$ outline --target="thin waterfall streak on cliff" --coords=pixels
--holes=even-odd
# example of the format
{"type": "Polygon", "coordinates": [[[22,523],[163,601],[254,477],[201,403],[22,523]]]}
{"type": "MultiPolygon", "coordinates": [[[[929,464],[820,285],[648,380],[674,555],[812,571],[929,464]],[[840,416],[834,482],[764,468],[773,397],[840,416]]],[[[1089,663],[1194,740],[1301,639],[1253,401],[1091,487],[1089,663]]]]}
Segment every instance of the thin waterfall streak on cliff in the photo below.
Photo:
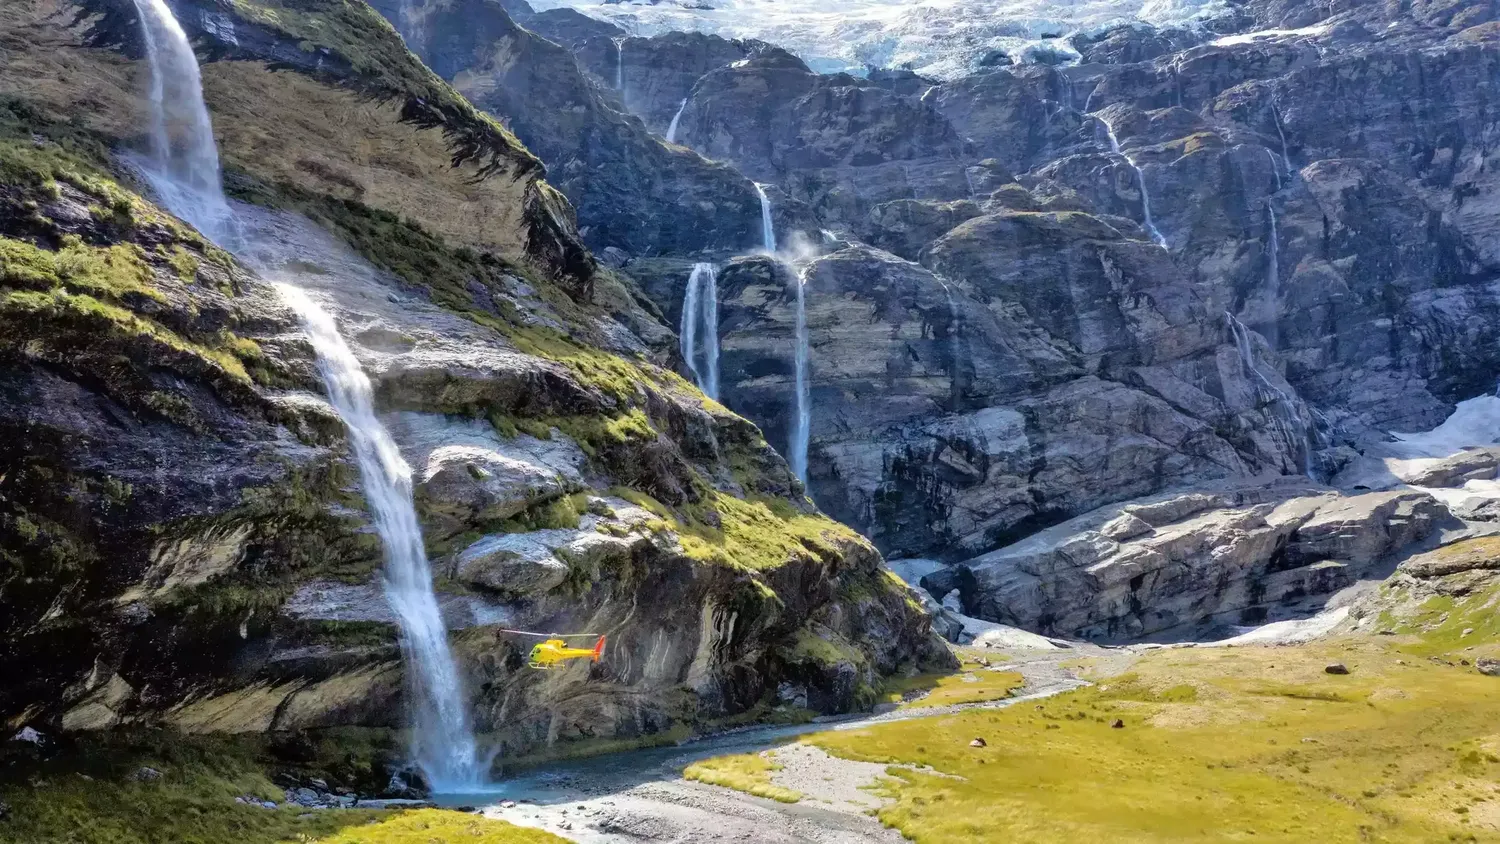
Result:
{"type": "Polygon", "coordinates": [[[621,92],[621,98],[623,103],[624,97],[623,58],[623,47],[626,39],[623,37],[612,40],[617,49],[617,69],[615,83],[615,88],[621,92]]]}
{"type": "Polygon", "coordinates": [[[1273,102],[1271,106],[1271,111],[1281,144],[1282,150],[1282,158],[1286,173],[1289,177],[1293,174],[1293,170],[1290,161],[1288,149],[1288,145],[1282,122],[1279,116],[1279,111],[1273,102]]]}
{"type": "Polygon", "coordinates": [[[717,401],[720,396],[720,374],[719,367],[720,345],[718,327],[717,287],[716,268],[711,264],[703,263],[694,268],[702,267],[705,278],[702,305],[703,309],[705,356],[705,393],[711,398],[717,401]]]}
{"type": "Polygon", "coordinates": [[[1094,94],[1096,93],[1100,83],[1096,81],[1086,98],[1082,111],[1082,113],[1086,114],[1090,111],[1090,107],[1094,94]]]}
{"type": "Polygon", "coordinates": [[[150,73],[149,101],[150,105],[150,159],[137,162],[140,172],[164,206],[221,246],[232,247],[233,232],[232,217],[223,192],[219,157],[213,133],[212,122],[203,97],[200,70],[187,36],[164,0],[132,0],[140,21],[150,73]]]}
{"type": "Polygon", "coordinates": [[[970,199],[977,199],[977,190],[974,182],[972,173],[968,166],[964,166],[964,171],[970,199]]]}
{"type": "Polygon", "coordinates": [[[1294,459],[1300,458],[1302,473],[1313,480],[1317,480],[1312,467],[1313,432],[1316,428],[1307,420],[1308,410],[1300,399],[1294,399],[1270,381],[1257,364],[1247,328],[1238,318],[1226,311],[1225,318],[1236,346],[1244,375],[1267,399],[1281,410],[1273,419],[1273,424],[1292,450],[1294,459]]]}
{"type": "Polygon", "coordinates": [[[704,383],[696,363],[696,344],[697,324],[700,316],[698,303],[701,280],[700,264],[694,266],[685,287],[680,324],[680,353],[696,385],[702,390],[704,383]]]}
{"type": "Polygon", "coordinates": [[[1268,199],[1266,208],[1269,222],[1268,237],[1268,257],[1266,275],[1266,295],[1270,309],[1270,317],[1267,323],[1269,334],[1263,333],[1273,350],[1277,348],[1279,337],[1280,286],[1279,275],[1279,243],[1277,219],[1274,209],[1268,199]]]}
{"type": "Polygon", "coordinates": [[[1276,181],[1276,191],[1279,192],[1283,189],[1283,182],[1281,168],[1278,164],[1274,153],[1269,148],[1265,148],[1271,169],[1276,181]]]}
{"type": "Polygon", "coordinates": [[[808,458],[811,417],[809,373],[810,342],[806,314],[805,290],[806,278],[806,269],[796,274],[796,336],[795,365],[796,409],[790,448],[792,471],[806,485],[808,478],[808,458]]]}
{"type": "Polygon", "coordinates": [[[957,305],[950,286],[941,279],[937,279],[944,291],[948,310],[949,322],[947,328],[952,363],[950,377],[950,399],[956,404],[958,400],[960,375],[964,358],[961,331],[961,322],[957,305]]]}
{"type": "Polygon", "coordinates": [[[332,403],[347,427],[375,527],[385,549],[385,592],[399,622],[414,715],[414,755],[433,790],[440,793],[475,792],[483,782],[461,680],[434,592],[430,568],[413,499],[412,472],[389,433],[375,414],[371,383],[328,312],[300,289],[288,284],[276,284],[285,302],[298,314],[316,351],[319,369],[332,403]]]}
{"type": "Polygon", "coordinates": [[[1149,193],[1143,171],[1129,156],[1123,153],[1120,144],[1111,124],[1102,118],[1095,118],[1104,126],[1112,153],[1116,154],[1130,166],[1134,172],[1140,190],[1143,220],[1144,226],[1155,242],[1164,249],[1168,248],[1167,241],[1154,223],[1151,208],[1149,193]]]}
{"type": "Polygon", "coordinates": [[[665,138],[667,142],[675,143],[680,120],[684,112],[689,98],[683,98],[679,107],[670,122],[665,138]]]}
{"type": "Polygon", "coordinates": [[[777,244],[772,215],[771,203],[763,185],[755,182],[755,187],[761,206],[761,218],[763,237],[763,247],[767,252],[772,253],[776,252],[777,244]]]}

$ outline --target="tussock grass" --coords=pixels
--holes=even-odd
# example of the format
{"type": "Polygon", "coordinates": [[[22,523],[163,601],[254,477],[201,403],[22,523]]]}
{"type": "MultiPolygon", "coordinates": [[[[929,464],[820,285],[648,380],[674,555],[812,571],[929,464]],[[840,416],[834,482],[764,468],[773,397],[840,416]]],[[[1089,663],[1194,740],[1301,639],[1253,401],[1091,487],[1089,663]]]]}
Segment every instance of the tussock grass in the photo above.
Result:
{"type": "Polygon", "coordinates": [[[961,669],[958,673],[924,674],[908,678],[893,678],[886,681],[878,692],[878,701],[899,704],[902,709],[981,703],[1005,699],[1024,684],[1021,674],[1011,671],[995,671],[970,660],[961,658],[961,669]]]}
{"type": "Polygon", "coordinates": [[[730,788],[753,795],[786,803],[796,803],[803,797],[799,792],[772,784],[771,777],[783,767],[773,762],[763,753],[755,753],[718,757],[688,766],[682,775],[687,779],[730,788]]]}
{"type": "Polygon", "coordinates": [[[1464,667],[1409,659],[1387,643],[1356,642],[1295,648],[1189,649],[1151,652],[1126,676],[1033,705],[876,725],[862,730],[816,734],[807,740],[836,755],[857,760],[932,766],[938,774],[892,767],[883,792],[893,800],[878,816],[916,842],[1056,842],[1085,837],[1103,841],[1418,842],[1495,840],[1500,837],[1500,682],[1464,667]],[[1335,660],[1351,666],[1350,676],[1325,675],[1322,668],[1335,660]],[[969,748],[974,736],[985,737],[988,748],[969,748]]]}
{"type": "Polygon", "coordinates": [[[566,840],[545,831],[523,827],[466,813],[433,809],[410,811],[370,825],[346,828],[330,836],[317,839],[309,844],[432,844],[437,841],[446,844],[564,844],[566,840]]]}

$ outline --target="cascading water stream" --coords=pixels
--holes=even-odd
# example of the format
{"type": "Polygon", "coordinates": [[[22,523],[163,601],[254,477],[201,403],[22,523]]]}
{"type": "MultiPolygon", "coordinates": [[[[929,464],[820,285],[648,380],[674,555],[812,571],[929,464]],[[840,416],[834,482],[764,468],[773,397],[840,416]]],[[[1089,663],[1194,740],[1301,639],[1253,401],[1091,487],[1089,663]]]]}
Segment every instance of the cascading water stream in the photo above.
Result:
{"type": "Polygon", "coordinates": [[[400,621],[402,647],[409,665],[408,681],[414,693],[414,754],[434,791],[448,793],[476,792],[482,781],[477,749],[462,692],[462,685],[432,585],[432,576],[413,499],[412,473],[386,428],[375,415],[371,382],[340,333],[332,316],[299,288],[278,283],[280,295],[299,316],[317,353],[319,368],[332,404],[346,424],[360,469],[366,499],[386,552],[385,581],[387,599],[400,621]]]}
{"type": "Polygon", "coordinates": [[[1279,309],[1280,305],[1279,262],[1279,241],[1276,216],[1274,208],[1268,199],[1266,207],[1269,222],[1267,254],[1266,285],[1265,294],[1271,310],[1270,318],[1262,332],[1272,349],[1276,348],[1279,337],[1279,309]]]}
{"type": "Polygon", "coordinates": [[[680,330],[681,354],[698,387],[711,398],[717,400],[719,396],[719,351],[716,270],[712,264],[704,262],[695,264],[688,280],[684,296],[680,330]],[[703,370],[698,368],[698,330],[701,324],[703,331],[703,370]]]}
{"type": "MultiPolygon", "coordinates": [[[[811,414],[809,374],[810,343],[806,315],[805,290],[805,269],[796,275],[795,369],[796,413],[792,427],[790,450],[790,461],[793,472],[805,485],[807,478],[811,414]]],[[[756,183],[755,188],[760,201],[763,233],[763,248],[774,255],[777,247],[771,204],[763,185],[756,183]]]]}
{"type": "Polygon", "coordinates": [[[1155,225],[1153,220],[1148,189],[1142,169],[1127,155],[1123,153],[1117,137],[1110,123],[1101,117],[1096,117],[1105,129],[1112,153],[1123,159],[1133,170],[1140,189],[1142,205],[1143,224],[1155,242],[1164,249],[1168,248],[1167,241],[1155,225]]]}
{"type": "Polygon", "coordinates": [[[626,37],[613,39],[617,52],[617,69],[615,83],[615,88],[620,91],[622,100],[624,99],[623,56],[623,49],[626,37]]]}
{"type": "Polygon", "coordinates": [[[796,409],[790,447],[790,461],[793,472],[805,485],[808,478],[808,458],[811,418],[811,408],[809,374],[810,340],[806,316],[805,289],[807,269],[796,274],[796,340],[795,363],[796,409]]]}
{"type": "Polygon", "coordinates": [[[767,252],[775,253],[777,244],[772,215],[771,203],[763,185],[755,182],[755,188],[760,202],[763,239],[763,247],[767,252]]]}
{"type": "Polygon", "coordinates": [[[947,328],[951,356],[950,397],[956,406],[960,391],[960,374],[964,358],[964,351],[961,330],[962,325],[957,304],[950,286],[941,279],[937,279],[944,290],[949,320],[947,328]]]}
{"type": "Polygon", "coordinates": [[[1293,172],[1289,157],[1288,145],[1282,122],[1279,115],[1279,111],[1273,102],[1271,106],[1271,111],[1275,125],[1277,129],[1282,148],[1282,159],[1287,175],[1290,176],[1293,172]]]}
{"type": "MultiPolygon", "coordinates": [[[[458,672],[439,611],[413,500],[411,472],[386,429],[375,416],[371,384],[328,313],[298,288],[278,283],[278,291],[300,317],[312,342],[331,402],[347,426],[361,472],[366,498],[386,552],[386,594],[399,622],[414,702],[414,755],[433,789],[440,792],[474,792],[481,786],[482,773],[458,672]]],[[[139,167],[165,208],[225,247],[250,257],[255,247],[239,235],[222,189],[218,153],[203,95],[199,68],[187,37],[164,0],[133,0],[140,17],[151,75],[151,159],[139,167]]]]}
{"type": "Polygon", "coordinates": [[[220,163],[211,121],[203,96],[200,69],[186,34],[164,0],[133,0],[139,18],[150,71],[150,158],[136,164],[163,204],[215,243],[232,248],[234,235],[230,210],[222,189],[220,163]]]}
{"type": "Polygon", "coordinates": [[[679,107],[670,122],[667,132],[665,136],[665,140],[670,143],[675,143],[680,120],[684,112],[689,98],[683,98],[679,107]]]}
{"type": "Polygon", "coordinates": [[[1311,436],[1314,429],[1304,417],[1305,405],[1294,399],[1274,384],[1261,370],[1255,358],[1248,328],[1231,313],[1226,312],[1225,317],[1240,358],[1243,373],[1269,401],[1281,409],[1275,420],[1276,426],[1289,446],[1293,447],[1300,458],[1303,474],[1316,481],[1311,464],[1313,444],[1311,436]]]}

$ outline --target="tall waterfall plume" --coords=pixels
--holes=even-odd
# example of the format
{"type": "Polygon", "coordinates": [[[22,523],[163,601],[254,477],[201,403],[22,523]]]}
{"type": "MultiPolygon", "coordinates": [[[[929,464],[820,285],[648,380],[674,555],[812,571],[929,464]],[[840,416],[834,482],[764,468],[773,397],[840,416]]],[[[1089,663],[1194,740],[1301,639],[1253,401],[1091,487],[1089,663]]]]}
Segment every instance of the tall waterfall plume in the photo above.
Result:
{"type": "Polygon", "coordinates": [[[1134,171],[1141,194],[1143,223],[1148,232],[1156,243],[1163,248],[1168,248],[1167,241],[1154,223],[1150,203],[1149,193],[1142,169],[1128,155],[1124,154],[1112,125],[1106,120],[1101,117],[1096,117],[1105,129],[1112,153],[1118,155],[1134,171]]]}
{"type": "Polygon", "coordinates": [[[681,354],[697,385],[704,393],[715,400],[719,399],[719,349],[716,269],[712,263],[702,262],[695,264],[688,280],[683,301],[680,332],[681,354]],[[698,366],[698,340],[701,325],[703,369],[698,366]]]}
{"type": "Polygon", "coordinates": [[[474,792],[483,782],[461,681],[433,588],[431,572],[413,499],[412,473],[386,428],[375,415],[372,387],[359,362],[339,332],[332,316],[298,287],[277,285],[284,300],[299,316],[316,350],[319,369],[332,403],[347,426],[375,527],[385,547],[385,586],[387,599],[400,622],[402,647],[408,666],[407,676],[414,704],[414,755],[434,791],[451,793],[474,792]]]}
{"type": "Polygon", "coordinates": [[[795,323],[796,339],[795,362],[796,415],[793,421],[790,449],[790,460],[793,473],[806,484],[808,477],[808,459],[811,419],[811,405],[809,373],[810,342],[806,314],[805,292],[807,268],[796,274],[796,318],[795,323]]]}
{"type": "Polygon", "coordinates": [[[664,139],[670,143],[675,143],[680,120],[685,110],[689,98],[684,97],[681,102],[678,110],[674,113],[664,139]]]}
{"type": "Polygon", "coordinates": [[[220,246],[232,246],[232,216],[222,188],[219,156],[202,90],[200,69],[186,34],[164,0],[133,0],[140,22],[150,73],[150,152],[149,159],[139,163],[139,169],[163,204],[220,246]]]}
{"type": "Polygon", "coordinates": [[[775,253],[777,244],[772,215],[771,203],[763,185],[755,182],[755,188],[760,202],[763,239],[763,247],[768,252],[775,253]]]}
{"type": "MultiPolygon", "coordinates": [[[[332,317],[297,287],[277,285],[284,299],[299,315],[311,339],[331,401],[349,429],[375,526],[385,546],[387,597],[398,618],[414,696],[416,759],[436,791],[473,791],[480,785],[481,773],[458,672],[438,609],[413,500],[411,473],[390,436],[374,414],[371,384],[337,329],[332,317]]],[[[199,67],[184,32],[164,0],[134,0],[141,22],[151,74],[151,159],[139,167],[166,208],[230,250],[251,256],[254,245],[240,238],[220,180],[219,158],[203,96],[199,67]]]]}

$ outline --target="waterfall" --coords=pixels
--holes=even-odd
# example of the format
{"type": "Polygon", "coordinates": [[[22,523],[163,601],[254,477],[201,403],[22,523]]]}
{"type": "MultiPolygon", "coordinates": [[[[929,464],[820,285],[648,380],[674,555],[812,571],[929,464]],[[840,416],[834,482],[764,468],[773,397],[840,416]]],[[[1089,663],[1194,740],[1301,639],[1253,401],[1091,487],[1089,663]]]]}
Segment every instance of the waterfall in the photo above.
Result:
{"type": "Polygon", "coordinates": [[[1153,221],[1148,190],[1142,169],[1127,155],[1123,153],[1117,137],[1110,123],[1102,118],[1097,118],[1105,128],[1112,153],[1121,157],[1134,172],[1140,189],[1142,204],[1142,211],[1145,227],[1156,243],[1164,249],[1168,248],[1165,238],[1157,228],[1153,221]]]}
{"type": "Polygon", "coordinates": [[[1279,335],[1279,242],[1277,226],[1277,219],[1274,208],[1268,199],[1266,206],[1269,219],[1269,229],[1268,258],[1266,274],[1266,296],[1270,304],[1271,314],[1268,322],[1269,334],[1263,332],[1272,348],[1276,348],[1279,335]]]}
{"type": "Polygon", "coordinates": [[[948,328],[948,337],[950,345],[950,354],[952,362],[950,378],[951,385],[950,395],[955,405],[960,391],[959,376],[962,363],[964,357],[962,339],[960,331],[961,323],[958,307],[951,288],[946,282],[939,278],[938,282],[944,290],[949,319],[948,328]]]}
{"type": "Polygon", "coordinates": [[[219,245],[229,245],[233,235],[232,217],[222,189],[219,157],[213,133],[210,116],[203,98],[200,70],[187,36],[164,0],[133,0],[140,22],[150,73],[150,159],[139,163],[139,169],[163,204],[219,245]]]}
{"type": "Polygon", "coordinates": [[[972,173],[969,167],[967,166],[963,167],[970,199],[977,199],[977,192],[972,173]]]}
{"type": "Polygon", "coordinates": [[[682,116],[689,99],[685,97],[670,122],[665,138],[669,143],[675,143],[680,120],[682,116]]]}
{"type": "Polygon", "coordinates": [[[1282,148],[1282,159],[1287,175],[1291,176],[1293,172],[1290,162],[1288,148],[1288,144],[1278,110],[1273,102],[1271,106],[1271,110],[1274,122],[1277,129],[1282,148]]]}
{"type": "Polygon", "coordinates": [[[1312,428],[1305,419],[1306,408],[1300,400],[1294,399],[1275,385],[1261,370],[1255,359],[1248,328],[1232,314],[1226,311],[1225,318],[1236,345],[1242,368],[1242,372],[1256,387],[1256,391],[1281,410],[1275,417],[1276,428],[1290,447],[1301,457],[1302,473],[1316,481],[1311,464],[1312,452],[1312,428]]]}
{"type": "Polygon", "coordinates": [[[682,356],[697,386],[712,399],[719,399],[719,351],[716,270],[712,263],[701,262],[695,264],[687,282],[682,309],[680,337],[682,356]],[[697,364],[698,327],[701,321],[703,329],[703,348],[704,368],[700,370],[697,364]]]}
{"type": "MultiPolygon", "coordinates": [[[[439,791],[474,791],[481,781],[481,773],[458,672],[438,609],[413,500],[411,470],[374,414],[372,386],[329,315],[298,288],[278,283],[279,293],[300,317],[313,344],[330,399],[348,428],[375,526],[386,550],[386,597],[397,615],[414,695],[414,755],[433,789],[439,791]]],[[[193,224],[208,237],[249,255],[249,246],[234,230],[234,218],[222,191],[218,155],[202,93],[200,72],[186,35],[164,0],[133,0],[141,19],[151,77],[151,159],[140,168],[166,209],[193,224]]]]}
{"type": "Polygon", "coordinates": [[[710,264],[700,264],[704,269],[705,281],[703,318],[705,325],[706,393],[711,399],[718,400],[720,393],[720,377],[719,366],[720,346],[718,328],[717,283],[715,268],[710,264]]]}
{"type": "Polygon", "coordinates": [[[626,38],[620,37],[612,40],[617,49],[617,69],[615,83],[615,88],[621,92],[621,97],[623,102],[624,96],[623,59],[623,48],[626,38]]]}
{"type": "Polygon", "coordinates": [[[808,476],[808,457],[811,417],[811,406],[809,376],[809,361],[810,345],[806,314],[805,300],[806,268],[796,275],[796,339],[795,362],[796,410],[790,447],[791,465],[794,474],[806,484],[808,476]]]}
{"type": "Polygon", "coordinates": [[[1281,168],[1277,163],[1275,155],[1268,147],[1266,151],[1273,175],[1275,176],[1276,184],[1276,191],[1279,193],[1283,188],[1283,182],[1281,168]]]}
{"type": "Polygon", "coordinates": [[[763,247],[767,252],[774,253],[777,247],[777,243],[771,211],[771,204],[763,185],[755,182],[755,187],[761,206],[761,216],[763,235],[763,247]]]}
{"type": "Polygon", "coordinates": [[[432,585],[432,577],[413,500],[412,472],[385,427],[375,415],[371,382],[339,332],[332,316],[299,288],[278,283],[281,296],[299,316],[317,353],[318,366],[333,405],[347,426],[375,526],[385,548],[385,592],[401,626],[402,647],[409,666],[408,679],[414,697],[414,754],[434,792],[474,792],[481,782],[477,753],[458,672],[432,585]]]}

